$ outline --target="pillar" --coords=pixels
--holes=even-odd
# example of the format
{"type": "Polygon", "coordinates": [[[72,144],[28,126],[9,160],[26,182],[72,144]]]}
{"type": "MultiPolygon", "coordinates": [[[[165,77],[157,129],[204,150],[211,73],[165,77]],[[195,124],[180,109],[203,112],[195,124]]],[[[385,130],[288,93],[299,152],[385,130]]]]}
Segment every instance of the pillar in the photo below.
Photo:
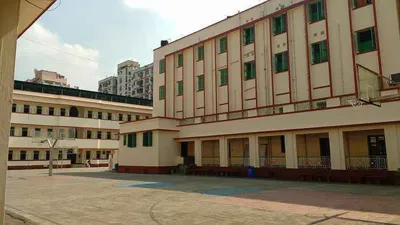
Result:
{"type": "Polygon", "coordinates": [[[398,125],[392,124],[394,125],[389,125],[385,127],[384,131],[385,135],[386,148],[387,158],[387,162],[388,170],[391,171],[397,171],[400,167],[400,132],[399,134],[400,129],[400,125],[398,125]]]}
{"type": "Polygon", "coordinates": [[[286,168],[291,169],[297,169],[298,167],[297,149],[297,145],[296,136],[294,133],[288,133],[290,134],[285,134],[285,140],[286,154],[285,152],[286,160],[286,168]]]}
{"type": "Polygon", "coordinates": [[[229,165],[229,159],[228,148],[227,139],[223,137],[219,139],[219,143],[220,159],[220,167],[228,167],[229,165]]]}
{"type": "Polygon", "coordinates": [[[202,141],[200,140],[195,140],[194,146],[195,156],[195,162],[196,166],[202,166],[202,141]]]}
{"type": "Polygon", "coordinates": [[[1,92],[0,97],[0,105],[2,106],[0,109],[0,224],[4,224],[4,214],[5,196],[6,178],[8,154],[9,134],[11,115],[11,111],[13,87],[14,73],[16,49],[17,32],[17,28],[19,16],[19,10],[20,0],[4,0],[0,2],[0,88],[1,92]]]}
{"type": "Polygon", "coordinates": [[[257,167],[257,168],[260,167],[259,151],[258,146],[258,137],[256,136],[250,136],[249,139],[249,152],[250,162],[250,166],[257,167]]]}
{"type": "Polygon", "coordinates": [[[329,141],[330,149],[331,165],[331,169],[334,170],[346,170],[346,163],[344,145],[345,147],[343,132],[338,129],[329,132],[329,141]]]}

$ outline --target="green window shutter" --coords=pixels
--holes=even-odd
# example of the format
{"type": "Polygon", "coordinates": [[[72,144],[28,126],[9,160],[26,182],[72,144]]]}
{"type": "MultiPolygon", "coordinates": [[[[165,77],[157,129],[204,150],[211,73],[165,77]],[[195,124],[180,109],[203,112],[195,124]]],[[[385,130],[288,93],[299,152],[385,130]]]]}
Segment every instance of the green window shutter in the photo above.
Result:
{"type": "Polygon", "coordinates": [[[321,0],[318,2],[319,8],[318,6],[319,10],[319,20],[324,20],[325,18],[325,14],[324,3],[323,1],[325,0],[321,0]]]}
{"type": "Polygon", "coordinates": [[[177,82],[178,84],[178,95],[182,95],[183,93],[183,81],[179,81],[177,82]]]}
{"type": "Polygon", "coordinates": [[[198,76],[198,91],[200,91],[204,90],[204,76],[202,75],[203,76],[198,76]]]}
{"type": "Polygon", "coordinates": [[[274,57],[274,70],[276,74],[279,70],[278,67],[278,57],[277,53],[274,57]]]}
{"type": "Polygon", "coordinates": [[[288,57],[287,52],[283,52],[285,53],[282,53],[282,71],[287,71],[288,69],[288,57]]]}
{"type": "Polygon", "coordinates": [[[322,41],[321,44],[320,48],[321,50],[321,61],[324,62],[328,61],[328,56],[327,41],[325,40],[326,41],[322,41]]]}
{"type": "Polygon", "coordinates": [[[371,28],[371,41],[372,39],[371,47],[372,49],[370,50],[375,49],[376,49],[376,42],[375,33],[375,29],[373,28],[371,28]]]}
{"type": "Polygon", "coordinates": [[[147,143],[148,139],[148,133],[147,132],[143,132],[143,146],[148,146],[148,141],[147,143]]]}
{"type": "Polygon", "coordinates": [[[159,72],[160,74],[165,72],[165,60],[163,59],[159,61],[159,72]]]}
{"type": "Polygon", "coordinates": [[[182,53],[178,55],[178,67],[179,67],[183,66],[183,54],[182,53]]]}
{"type": "Polygon", "coordinates": [[[204,46],[199,46],[198,49],[198,60],[202,60],[204,57],[204,46]]]}
{"type": "Polygon", "coordinates": [[[127,135],[124,135],[123,138],[123,145],[126,146],[127,144],[127,135]]]}
{"type": "Polygon", "coordinates": [[[220,39],[220,53],[222,53],[226,52],[227,46],[227,39],[228,38],[224,37],[220,39]]]}
{"type": "Polygon", "coordinates": [[[286,16],[287,18],[286,14],[283,14],[281,18],[281,24],[282,30],[281,28],[281,33],[287,32],[286,23],[286,16]]]}
{"type": "Polygon", "coordinates": [[[136,138],[136,134],[133,134],[132,137],[133,141],[132,139],[132,146],[135,147],[136,147],[136,141],[137,143],[136,138]]]}
{"type": "Polygon", "coordinates": [[[150,131],[148,135],[148,146],[152,146],[152,139],[153,141],[152,131],[150,131]]]}
{"type": "Polygon", "coordinates": [[[165,86],[161,86],[160,88],[159,86],[159,99],[161,100],[165,99],[165,86]]]}
{"type": "Polygon", "coordinates": [[[220,73],[220,86],[223,86],[228,84],[228,74],[227,70],[221,70],[220,73]]]}
{"type": "Polygon", "coordinates": [[[130,148],[131,148],[133,143],[132,142],[132,136],[131,138],[132,134],[128,134],[128,142],[127,146],[130,148]]]}

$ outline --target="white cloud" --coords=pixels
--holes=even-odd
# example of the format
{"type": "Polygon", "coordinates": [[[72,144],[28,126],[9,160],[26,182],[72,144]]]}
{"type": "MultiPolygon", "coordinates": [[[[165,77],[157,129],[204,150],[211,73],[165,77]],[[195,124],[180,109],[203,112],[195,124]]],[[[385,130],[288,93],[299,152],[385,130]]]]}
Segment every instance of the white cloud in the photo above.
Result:
{"type": "MultiPolygon", "coordinates": [[[[263,1],[264,0],[200,0],[202,1],[194,0],[124,0],[124,4],[130,8],[147,10],[156,13],[165,19],[174,22],[176,26],[176,28],[180,35],[186,35],[218,21],[224,19],[228,16],[235,14],[239,11],[243,11],[263,1]]],[[[179,37],[172,37],[175,39],[179,37]]]]}
{"type": "Polygon", "coordinates": [[[68,81],[71,86],[78,86],[82,89],[97,90],[97,81],[105,77],[106,73],[99,70],[99,51],[95,49],[90,49],[78,44],[66,43],[56,34],[48,30],[41,25],[36,23],[19,39],[17,47],[16,79],[25,80],[34,77],[33,69],[41,69],[55,71],[67,77],[68,81]]]}

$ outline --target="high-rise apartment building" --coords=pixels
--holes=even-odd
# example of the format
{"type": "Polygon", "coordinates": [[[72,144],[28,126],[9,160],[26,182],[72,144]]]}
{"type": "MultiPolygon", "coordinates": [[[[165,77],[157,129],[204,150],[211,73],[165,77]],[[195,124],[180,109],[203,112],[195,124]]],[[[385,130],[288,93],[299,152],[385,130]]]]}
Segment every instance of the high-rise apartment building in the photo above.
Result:
{"type": "Polygon", "coordinates": [[[201,173],[216,174],[247,175],[247,165],[255,168],[255,176],[295,179],[320,179],[328,181],[365,181],[373,179],[393,184],[396,170],[400,169],[400,62],[400,28],[399,24],[400,0],[271,0],[260,4],[187,36],[154,50],[154,110],[152,119],[121,124],[120,137],[119,171],[125,172],[170,173],[172,168],[178,164],[195,164],[201,173]],[[128,138],[129,142],[122,142],[123,138],[128,138]]]}
{"type": "Polygon", "coordinates": [[[133,72],[141,66],[138,62],[130,60],[128,60],[118,64],[117,71],[117,79],[118,77],[117,84],[118,84],[117,93],[119,95],[127,96],[131,96],[133,87],[128,85],[132,79],[133,72]]]}
{"type": "Polygon", "coordinates": [[[109,77],[108,77],[99,81],[98,84],[98,91],[102,93],[115,94],[116,96],[117,92],[118,85],[117,82],[117,77],[115,76],[111,76],[109,77]]]}
{"type": "Polygon", "coordinates": [[[133,75],[129,81],[128,86],[132,87],[132,91],[131,96],[134,97],[146,99],[153,99],[153,64],[150,64],[145,66],[141,67],[134,71],[133,75]]]}

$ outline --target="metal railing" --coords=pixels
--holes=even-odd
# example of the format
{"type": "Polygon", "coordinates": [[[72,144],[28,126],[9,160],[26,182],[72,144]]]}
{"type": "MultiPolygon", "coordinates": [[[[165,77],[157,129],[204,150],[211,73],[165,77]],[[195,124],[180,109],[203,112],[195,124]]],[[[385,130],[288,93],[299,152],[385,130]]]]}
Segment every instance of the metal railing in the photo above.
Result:
{"type": "Polygon", "coordinates": [[[382,170],[387,169],[387,160],[386,156],[356,156],[352,157],[346,157],[346,165],[347,169],[358,169],[371,170],[369,169],[376,170],[382,170]]]}
{"type": "Polygon", "coordinates": [[[219,167],[220,165],[220,158],[218,157],[203,157],[202,160],[202,166],[206,166],[219,167]]]}
{"type": "Polygon", "coordinates": [[[286,166],[286,157],[282,156],[284,157],[260,157],[260,165],[261,167],[276,168],[285,168],[286,166]]]}
{"type": "Polygon", "coordinates": [[[234,167],[245,167],[250,165],[249,160],[249,158],[247,157],[234,157],[234,156],[229,158],[229,166],[234,167]]]}
{"type": "Polygon", "coordinates": [[[313,168],[326,169],[330,169],[331,167],[331,161],[330,157],[298,157],[298,167],[301,168],[313,168]]]}

